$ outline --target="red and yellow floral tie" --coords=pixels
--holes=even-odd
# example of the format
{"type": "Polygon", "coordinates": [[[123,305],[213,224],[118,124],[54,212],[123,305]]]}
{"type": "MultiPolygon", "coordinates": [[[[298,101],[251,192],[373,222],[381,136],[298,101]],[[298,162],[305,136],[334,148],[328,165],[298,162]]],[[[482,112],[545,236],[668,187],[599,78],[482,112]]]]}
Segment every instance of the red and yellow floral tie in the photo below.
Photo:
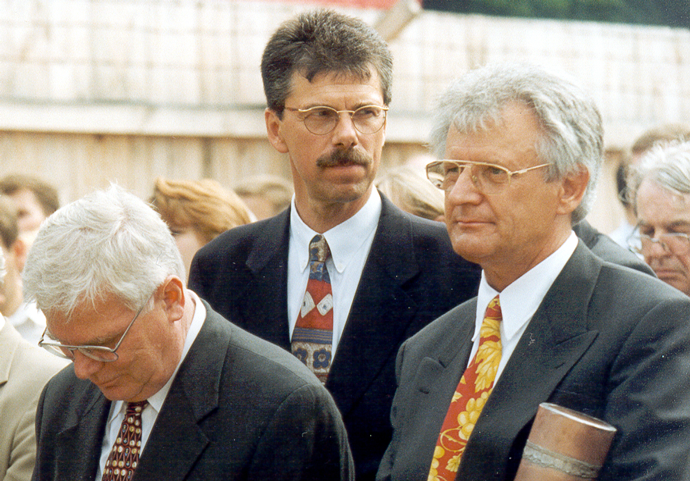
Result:
{"type": "Polygon", "coordinates": [[[117,437],[105,466],[102,481],[127,481],[131,480],[138,463],[141,449],[141,433],[142,435],[141,413],[148,403],[147,401],[136,402],[128,403],[125,416],[121,425],[117,437]]]}
{"type": "Polygon", "coordinates": [[[480,330],[479,346],[476,354],[464,373],[453,396],[439,435],[433,457],[427,481],[451,481],[455,479],[465,447],[477,420],[492,390],[501,358],[502,348],[500,334],[500,326],[502,316],[498,294],[488,305],[480,330]]]}
{"type": "Polygon", "coordinates": [[[309,247],[309,277],[305,293],[292,338],[291,347],[292,353],[306,365],[325,384],[330,370],[332,355],[333,316],[333,299],[330,279],[326,265],[326,261],[330,254],[330,250],[324,236],[316,234],[311,241],[309,247]]]}

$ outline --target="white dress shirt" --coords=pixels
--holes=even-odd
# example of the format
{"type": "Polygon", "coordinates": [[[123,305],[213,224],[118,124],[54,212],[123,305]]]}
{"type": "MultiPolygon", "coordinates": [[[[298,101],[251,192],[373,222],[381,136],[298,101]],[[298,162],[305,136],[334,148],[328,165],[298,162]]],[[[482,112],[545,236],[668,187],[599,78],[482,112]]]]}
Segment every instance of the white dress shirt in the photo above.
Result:
{"type": "Polygon", "coordinates": [[[473,344],[470,359],[470,363],[477,351],[481,325],[488,305],[495,296],[499,295],[502,317],[500,326],[502,349],[501,359],[496,377],[496,382],[525,331],[528,324],[540,305],[544,297],[574,252],[578,244],[577,236],[572,232],[566,241],[552,254],[508,286],[500,293],[487,284],[483,271],[479,287],[473,344]]]}
{"type": "MultiPolygon", "coordinates": [[[[381,199],[378,191],[374,189],[366,204],[351,218],[324,233],[332,256],[325,262],[330,277],[333,299],[333,329],[332,352],[334,356],[348,316],[353,299],[377,229],[381,211],[381,199]]],[[[296,324],[309,276],[309,243],[317,233],[307,226],[298,215],[293,198],[291,212],[288,263],[288,318],[291,339],[296,324]]]]}
{"type": "MultiPolygon", "coordinates": [[[[141,451],[142,453],[156,420],[178,371],[188,352],[202,327],[206,317],[206,309],[194,292],[187,290],[188,298],[196,305],[192,321],[186,337],[180,361],[167,383],[156,393],[147,399],[149,403],[142,412],[142,428],[141,451]]],[[[126,401],[113,401],[111,405],[110,411],[103,439],[99,467],[95,481],[101,481],[104,467],[117,437],[118,432],[124,418],[126,410],[126,401]]]]}

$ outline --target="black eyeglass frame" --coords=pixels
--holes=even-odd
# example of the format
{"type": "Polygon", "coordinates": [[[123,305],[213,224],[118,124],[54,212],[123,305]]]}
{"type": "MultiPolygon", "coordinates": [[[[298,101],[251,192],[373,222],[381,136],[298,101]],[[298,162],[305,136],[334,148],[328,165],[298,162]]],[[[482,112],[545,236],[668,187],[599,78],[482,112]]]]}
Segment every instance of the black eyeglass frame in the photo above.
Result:
{"type": "Polygon", "coordinates": [[[372,104],[370,105],[365,105],[354,110],[340,110],[327,106],[320,105],[311,107],[307,109],[303,109],[288,107],[284,107],[284,110],[293,111],[302,114],[306,114],[301,119],[308,131],[315,135],[326,135],[334,131],[340,119],[340,113],[348,113],[356,130],[362,134],[367,135],[373,134],[379,132],[385,124],[389,108],[372,104]],[[309,115],[319,109],[325,109],[333,112],[337,114],[338,118],[330,129],[324,132],[316,132],[310,128],[307,119],[309,115]],[[380,109],[383,113],[381,123],[379,127],[372,131],[362,131],[355,120],[355,114],[360,111],[369,108],[373,108],[380,109]]]}
{"type": "Polygon", "coordinates": [[[149,297],[142,307],[138,310],[136,314],[125,330],[122,336],[113,348],[109,348],[104,346],[84,345],[79,346],[71,345],[65,345],[53,339],[45,339],[46,335],[50,336],[47,326],[37,344],[50,353],[59,357],[75,361],[74,351],[79,351],[87,357],[100,362],[113,362],[118,360],[119,356],[116,351],[120,346],[133,325],[143,311],[149,303],[151,297],[149,297]],[[112,360],[108,357],[100,357],[93,352],[108,354],[112,356],[112,360]],[[63,350],[67,350],[70,354],[66,354],[63,350]]]}

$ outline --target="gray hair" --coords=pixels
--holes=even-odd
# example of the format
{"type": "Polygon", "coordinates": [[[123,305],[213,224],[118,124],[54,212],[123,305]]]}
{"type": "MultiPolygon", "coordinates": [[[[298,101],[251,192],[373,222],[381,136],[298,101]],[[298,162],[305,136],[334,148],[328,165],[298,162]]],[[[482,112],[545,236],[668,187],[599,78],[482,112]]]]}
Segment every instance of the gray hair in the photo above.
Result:
{"type": "Polygon", "coordinates": [[[628,180],[629,194],[633,204],[637,209],[637,192],[642,182],[646,179],[652,180],[660,186],[674,193],[683,195],[690,194],[690,141],[682,142],[678,140],[654,145],[631,170],[628,180]]]}
{"type": "Polygon", "coordinates": [[[577,223],[587,215],[594,201],[595,191],[603,158],[603,130],[601,116],[593,100],[583,89],[570,80],[556,76],[532,65],[524,64],[503,64],[487,66],[471,71],[453,83],[440,98],[435,114],[429,146],[438,158],[443,158],[446,147],[446,140],[451,126],[464,133],[486,129],[490,122],[500,123],[502,111],[509,103],[520,102],[531,108],[542,126],[544,134],[535,147],[539,161],[552,164],[547,173],[547,181],[562,179],[567,175],[585,170],[589,172],[590,179],[582,201],[572,215],[572,224],[577,223]]]}
{"type": "Polygon", "coordinates": [[[68,319],[77,306],[85,302],[94,303],[108,295],[114,295],[130,309],[137,310],[143,306],[154,291],[171,274],[185,281],[185,269],[174,240],[167,226],[156,212],[139,198],[114,184],[108,190],[99,190],[58,210],[44,222],[31,248],[23,274],[25,294],[29,299],[35,299],[39,308],[47,313],[59,313],[68,319]]]}

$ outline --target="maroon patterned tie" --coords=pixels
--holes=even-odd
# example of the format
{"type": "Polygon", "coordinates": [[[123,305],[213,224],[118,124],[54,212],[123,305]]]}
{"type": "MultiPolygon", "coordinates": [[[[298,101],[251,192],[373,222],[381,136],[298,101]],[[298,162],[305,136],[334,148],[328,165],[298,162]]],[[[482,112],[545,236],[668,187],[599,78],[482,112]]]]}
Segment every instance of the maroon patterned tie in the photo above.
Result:
{"type": "Polygon", "coordinates": [[[141,413],[148,403],[146,400],[138,402],[128,403],[125,416],[122,423],[117,437],[105,466],[102,481],[127,481],[131,480],[138,463],[141,449],[141,413]]]}
{"type": "Polygon", "coordinates": [[[309,261],[309,277],[305,294],[292,337],[292,352],[299,359],[325,384],[330,368],[332,353],[333,309],[333,300],[330,279],[325,263],[330,254],[329,248],[325,238],[321,235],[316,235],[311,241],[309,247],[310,256],[309,261]]]}

